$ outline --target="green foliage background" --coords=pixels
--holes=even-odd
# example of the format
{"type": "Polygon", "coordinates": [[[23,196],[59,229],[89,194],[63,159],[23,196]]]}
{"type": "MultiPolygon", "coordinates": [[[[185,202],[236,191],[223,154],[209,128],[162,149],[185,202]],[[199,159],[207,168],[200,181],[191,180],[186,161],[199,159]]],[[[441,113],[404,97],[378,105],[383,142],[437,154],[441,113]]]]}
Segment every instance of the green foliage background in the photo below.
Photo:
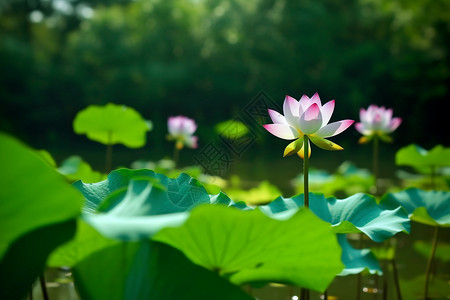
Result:
{"type": "MultiPolygon", "coordinates": [[[[168,151],[163,142],[166,132],[166,120],[169,115],[183,114],[195,118],[200,125],[198,133],[204,144],[214,132],[213,124],[237,116],[261,89],[281,105],[286,94],[296,97],[318,91],[324,102],[336,98],[337,104],[333,120],[348,118],[358,119],[359,109],[373,103],[394,108],[394,115],[405,119],[395,135],[395,140],[402,145],[415,142],[429,149],[446,137],[446,110],[441,108],[449,99],[450,73],[450,2],[443,0],[394,1],[384,0],[315,1],[261,0],[250,1],[242,0],[142,0],[138,1],[64,0],[5,0],[0,6],[0,130],[10,132],[37,148],[67,147],[71,149],[85,138],[74,135],[71,124],[77,112],[91,104],[103,105],[109,102],[131,106],[156,125],[149,140],[153,151],[160,153],[168,151]]],[[[258,138],[268,147],[275,141],[269,134],[258,138]]],[[[347,139],[356,144],[358,134],[354,132],[339,139],[347,139]]]]}

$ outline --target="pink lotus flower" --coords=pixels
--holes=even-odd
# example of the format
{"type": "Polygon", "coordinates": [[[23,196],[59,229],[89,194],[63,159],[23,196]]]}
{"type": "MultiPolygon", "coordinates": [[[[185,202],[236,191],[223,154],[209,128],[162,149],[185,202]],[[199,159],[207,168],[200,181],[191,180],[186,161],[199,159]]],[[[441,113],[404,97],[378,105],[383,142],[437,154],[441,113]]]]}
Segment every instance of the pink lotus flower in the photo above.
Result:
{"type": "MultiPolygon", "coordinates": [[[[304,94],[299,101],[289,96],[285,97],[283,108],[284,116],[273,110],[269,109],[268,111],[273,123],[264,125],[264,128],[274,135],[282,139],[295,140],[285,148],[284,156],[291,155],[296,153],[302,158],[304,158],[304,151],[303,147],[304,141],[304,136],[306,136],[316,145],[320,148],[327,150],[343,150],[342,147],[324,138],[339,134],[353,124],[354,120],[344,120],[328,124],[331,118],[335,105],[335,100],[330,101],[323,105],[317,92],[310,98],[304,94]]],[[[308,152],[310,157],[310,148],[308,152]]]]}
{"type": "Polygon", "coordinates": [[[402,118],[392,118],[393,113],[393,109],[387,109],[384,107],[379,107],[375,105],[370,105],[367,110],[360,108],[360,118],[361,122],[357,122],[355,125],[356,130],[364,136],[359,139],[359,143],[366,143],[370,141],[375,135],[384,141],[388,142],[392,142],[392,138],[387,135],[392,132],[398,128],[402,121],[402,118]]]}
{"type": "Polygon", "coordinates": [[[168,129],[169,133],[168,138],[170,140],[175,140],[177,149],[181,149],[185,146],[192,148],[197,148],[198,137],[193,135],[197,128],[197,126],[194,120],[184,116],[180,116],[168,117],[168,129]]]}

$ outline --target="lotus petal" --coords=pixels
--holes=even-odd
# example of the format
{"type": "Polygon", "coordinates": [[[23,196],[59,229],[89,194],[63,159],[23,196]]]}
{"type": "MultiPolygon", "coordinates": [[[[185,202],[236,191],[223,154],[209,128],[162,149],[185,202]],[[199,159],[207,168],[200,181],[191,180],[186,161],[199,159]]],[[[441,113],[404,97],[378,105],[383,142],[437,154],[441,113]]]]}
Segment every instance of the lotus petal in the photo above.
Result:
{"type": "Polygon", "coordinates": [[[268,109],[269,115],[274,124],[288,124],[285,117],[281,114],[274,110],[270,109],[268,109]]]}
{"type": "Polygon", "coordinates": [[[267,124],[262,126],[272,134],[282,139],[289,140],[295,139],[295,138],[299,137],[299,133],[290,126],[286,124],[267,124]]]}
{"type": "Polygon", "coordinates": [[[300,125],[299,129],[306,135],[314,133],[319,129],[321,128],[322,124],[322,117],[321,112],[319,106],[315,103],[314,103],[304,112],[302,116],[300,116],[300,125]]]}
{"type": "Polygon", "coordinates": [[[342,132],[352,125],[355,122],[352,120],[341,120],[343,121],[334,122],[327,125],[321,128],[317,131],[315,135],[316,135],[323,138],[334,136],[342,132]]]}

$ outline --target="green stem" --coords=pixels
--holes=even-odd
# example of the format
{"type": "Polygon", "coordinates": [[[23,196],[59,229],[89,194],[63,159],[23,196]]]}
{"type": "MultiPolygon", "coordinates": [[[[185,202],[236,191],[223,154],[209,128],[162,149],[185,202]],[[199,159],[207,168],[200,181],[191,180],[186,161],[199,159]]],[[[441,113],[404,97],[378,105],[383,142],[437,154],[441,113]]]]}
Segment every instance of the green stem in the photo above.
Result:
{"type": "Polygon", "coordinates": [[[308,289],[302,288],[301,291],[300,296],[300,300],[309,300],[310,298],[310,291],[308,289]]]}
{"type": "Polygon", "coordinates": [[[431,187],[432,189],[436,189],[436,184],[435,180],[436,176],[436,166],[432,165],[431,168],[430,178],[431,180],[431,187]]]}
{"type": "Polygon", "coordinates": [[[252,285],[249,284],[248,287],[248,293],[253,299],[253,289],[252,285]]]}
{"type": "MultiPolygon", "coordinates": [[[[362,272],[361,272],[356,275],[356,295],[355,299],[358,300],[362,299],[361,298],[362,284],[362,272]]],[[[357,248],[360,249],[362,248],[362,233],[359,233],[358,236],[357,248]]]]}
{"type": "Polygon", "coordinates": [[[375,136],[373,140],[373,171],[374,177],[375,193],[376,195],[379,193],[378,178],[378,168],[379,144],[379,140],[377,136],[375,136]]]}
{"type": "Polygon", "coordinates": [[[397,300],[402,300],[401,292],[400,287],[399,279],[398,274],[396,262],[395,258],[394,257],[391,261],[393,272],[394,279],[394,283],[396,288],[397,296],[397,300]]]}
{"type": "Polygon", "coordinates": [[[105,159],[105,171],[107,174],[111,171],[112,165],[112,132],[110,131],[108,131],[108,136],[106,152],[105,159]]]}
{"type": "MultiPolygon", "coordinates": [[[[303,158],[304,164],[303,168],[304,184],[304,206],[309,209],[309,186],[308,179],[309,157],[309,139],[307,135],[305,135],[304,138],[304,160],[303,158]]],[[[302,289],[302,293],[301,298],[303,300],[308,300],[310,299],[310,295],[309,290],[306,289],[302,289]]]]}
{"type": "Polygon", "coordinates": [[[174,167],[176,168],[177,166],[178,161],[179,157],[180,150],[178,146],[177,148],[177,143],[175,143],[173,154],[174,167]]]}
{"type": "Polygon", "coordinates": [[[358,300],[362,299],[361,298],[361,294],[362,278],[362,274],[361,272],[356,275],[357,279],[356,277],[356,295],[355,299],[358,300]]]}
{"type": "Polygon", "coordinates": [[[439,227],[435,226],[432,244],[432,247],[430,255],[428,260],[425,278],[424,300],[428,300],[429,282],[432,265],[434,258],[437,246],[438,239],[438,235],[439,227]]]}
{"type": "Polygon", "coordinates": [[[309,139],[307,135],[305,135],[304,138],[304,146],[303,144],[304,150],[304,165],[303,169],[304,185],[304,206],[308,208],[309,208],[309,187],[308,178],[309,158],[309,139]]]}
{"type": "Polygon", "coordinates": [[[46,284],[44,276],[44,274],[41,274],[39,277],[41,288],[43,296],[43,299],[45,300],[49,300],[48,292],[47,291],[46,284]]]}

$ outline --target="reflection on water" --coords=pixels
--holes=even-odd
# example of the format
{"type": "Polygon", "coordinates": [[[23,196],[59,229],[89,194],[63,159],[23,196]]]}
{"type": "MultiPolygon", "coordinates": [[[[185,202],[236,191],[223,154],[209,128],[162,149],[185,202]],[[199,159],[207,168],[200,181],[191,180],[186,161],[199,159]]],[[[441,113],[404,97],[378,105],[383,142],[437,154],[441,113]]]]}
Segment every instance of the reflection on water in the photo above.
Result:
{"type": "MultiPolygon", "coordinates": [[[[45,273],[46,288],[49,300],[80,300],[76,292],[73,281],[72,275],[69,269],[65,268],[48,268],[45,273]]],[[[44,300],[43,290],[38,280],[33,287],[33,300],[44,300]]]]}

